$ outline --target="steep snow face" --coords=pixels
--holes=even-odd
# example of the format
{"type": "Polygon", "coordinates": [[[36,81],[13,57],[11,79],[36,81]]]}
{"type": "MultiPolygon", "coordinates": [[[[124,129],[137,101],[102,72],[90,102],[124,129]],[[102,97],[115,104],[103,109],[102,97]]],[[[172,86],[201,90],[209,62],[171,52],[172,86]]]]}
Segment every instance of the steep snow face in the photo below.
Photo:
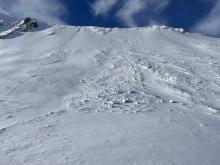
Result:
{"type": "Polygon", "coordinates": [[[136,164],[140,165],[149,164],[157,165],[161,164],[218,165],[220,161],[219,157],[220,139],[220,124],[219,120],[220,102],[220,40],[199,35],[186,33],[181,29],[155,26],[147,28],[117,29],[109,29],[93,27],[73,27],[57,25],[38,32],[31,32],[18,37],[6,40],[0,40],[0,153],[0,164],[62,164],[107,164],[129,165],[136,164]]]}

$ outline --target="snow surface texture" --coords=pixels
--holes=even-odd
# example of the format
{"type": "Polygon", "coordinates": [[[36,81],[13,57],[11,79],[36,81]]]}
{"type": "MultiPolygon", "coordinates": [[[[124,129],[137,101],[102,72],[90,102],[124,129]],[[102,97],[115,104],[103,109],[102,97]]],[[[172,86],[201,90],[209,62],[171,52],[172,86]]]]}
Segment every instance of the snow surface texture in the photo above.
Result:
{"type": "Polygon", "coordinates": [[[30,32],[18,37],[0,41],[0,165],[126,165],[220,165],[220,120],[219,116],[220,106],[220,40],[196,34],[183,33],[183,30],[164,27],[157,27],[122,29],[108,29],[93,27],[73,27],[57,25],[44,30],[36,32],[30,32]]]}

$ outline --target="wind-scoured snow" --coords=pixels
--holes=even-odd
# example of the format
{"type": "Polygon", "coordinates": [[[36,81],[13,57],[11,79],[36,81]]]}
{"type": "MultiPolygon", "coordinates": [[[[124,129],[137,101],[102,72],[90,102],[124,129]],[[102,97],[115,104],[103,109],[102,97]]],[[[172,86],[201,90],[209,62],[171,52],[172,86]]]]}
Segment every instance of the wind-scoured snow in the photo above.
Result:
{"type": "Polygon", "coordinates": [[[0,41],[0,164],[9,165],[39,165],[70,165],[164,165],[218,165],[220,161],[220,120],[219,116],[220,106],[220,39],[207,37],[202,35],[185,33],[184,30],[158,26],[128,29],[88,27],[75,27],[56,25],[41,31],[30,32],[18,37],[0,41]]]}

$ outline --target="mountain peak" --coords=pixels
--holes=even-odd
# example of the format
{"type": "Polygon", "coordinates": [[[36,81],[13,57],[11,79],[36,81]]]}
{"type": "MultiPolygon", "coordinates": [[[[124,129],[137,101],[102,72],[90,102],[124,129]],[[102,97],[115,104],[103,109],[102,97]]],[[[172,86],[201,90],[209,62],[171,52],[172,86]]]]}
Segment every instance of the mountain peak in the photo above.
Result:
{"type": "MultiPolygon", "coordinates": [[[[22,35],[24,32],[31,31],[38,29],[39,30],[40,23],[35,19],[30,17],[26,17],[22,19],[17,19],[12,17],[8,15],[1,14],[0,17],[0,39],[4,39],[18,36],[22,35]]],[[[42,28],[44,26],[41,26],[41,30],[42,28]]]]}

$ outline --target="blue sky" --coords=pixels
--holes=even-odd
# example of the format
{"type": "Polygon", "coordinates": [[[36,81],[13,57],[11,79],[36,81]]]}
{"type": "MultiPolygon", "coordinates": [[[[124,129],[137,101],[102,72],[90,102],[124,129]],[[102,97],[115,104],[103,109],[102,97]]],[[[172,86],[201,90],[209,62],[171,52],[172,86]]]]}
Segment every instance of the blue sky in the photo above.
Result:
{"type": "Polygon", "coordinates": [[[23,17],[29,15],[40,19],[46,22],[56,23],[85,26],[89,25],[107,27],[127,27],[146,26],[155,24],[172,26],[173,27],[181,27],[188,31],[196,32],[216,36],[220,36],[220,0],[0,0],[0,10],[12,15],[23,17]]]}

